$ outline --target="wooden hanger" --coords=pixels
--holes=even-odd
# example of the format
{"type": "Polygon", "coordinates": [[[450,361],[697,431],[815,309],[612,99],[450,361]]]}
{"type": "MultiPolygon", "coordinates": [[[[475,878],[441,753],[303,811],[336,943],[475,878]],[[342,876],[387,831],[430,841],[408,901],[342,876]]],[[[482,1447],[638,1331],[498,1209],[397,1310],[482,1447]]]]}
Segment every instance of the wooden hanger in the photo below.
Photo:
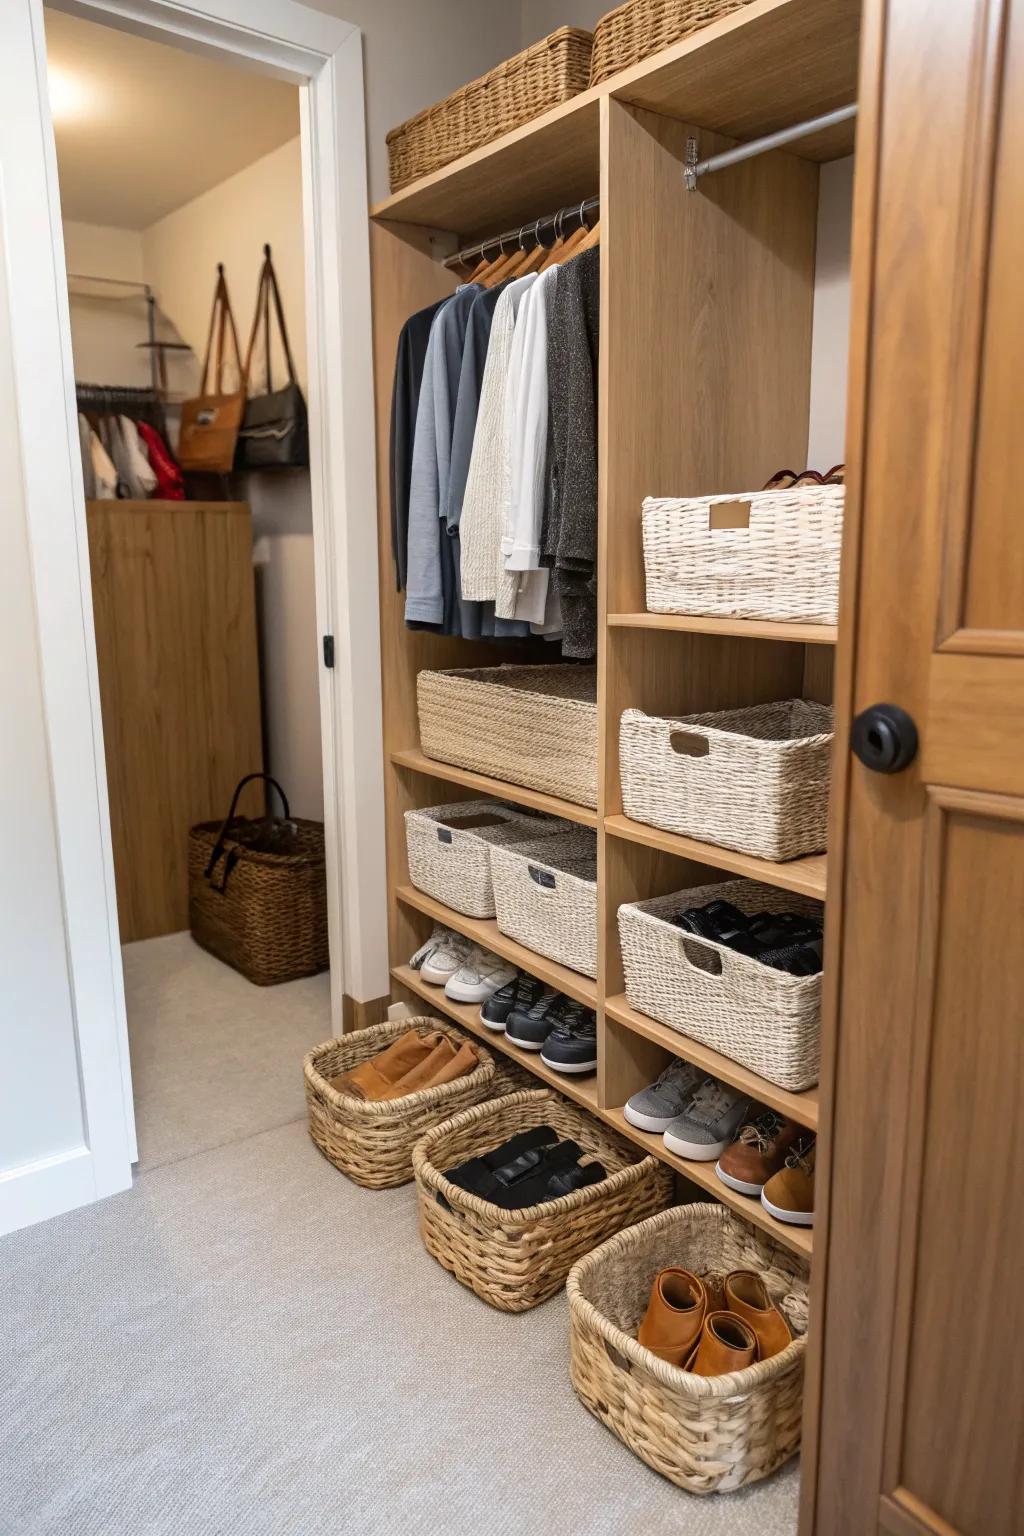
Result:
{"type": "Polygon", "coordinates": [[[584,252],[599,246],[600,240],[600,218],[589,231],[586,236],[575,249],[573,254],[578,255],[584,252]]]}
{"type": "Polygon", "coordinates": [[[519,253],[518,247],[510,253],[504,253],[501,237],[499,237],[499,256],[492,261],[490,269],[480,280],[486,287],[492,287],[504,279],[519,253]]]}
{"type": "Polygon", "coordinates": [[[548,254],[548,248],[543,245],[539,238],[539,228],[540,220],[537,220],[533,230],[533,236],[535,244],[526,255],[524,260],[517,267],[515,276],[520,277],[541,270],[548,254]]]}

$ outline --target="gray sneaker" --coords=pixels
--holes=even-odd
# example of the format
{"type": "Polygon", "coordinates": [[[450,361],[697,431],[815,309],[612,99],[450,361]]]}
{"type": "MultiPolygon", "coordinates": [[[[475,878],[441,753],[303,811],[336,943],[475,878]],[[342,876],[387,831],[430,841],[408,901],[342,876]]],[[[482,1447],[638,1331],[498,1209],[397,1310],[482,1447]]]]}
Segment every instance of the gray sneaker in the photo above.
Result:
{"type": "Polygon", "coordinates": [[[743,1093],[709,1076],[702,1081],[684,1110],[664,1132],[664,1143],[667,1149],[686,1159],[701,1161],[715,1161],[731,1144],[750,1107],[750,1100],[743,1093]]]}
{"type": "Polygon", "coordinates": [[[675,1058],[662,1072],[656,1081],[632,1096],[624,1106],[624,1117],[631,1125],[649,1132],[663,1133],[688,1105],[706,1075],[690,1063],[675,1058]]]}

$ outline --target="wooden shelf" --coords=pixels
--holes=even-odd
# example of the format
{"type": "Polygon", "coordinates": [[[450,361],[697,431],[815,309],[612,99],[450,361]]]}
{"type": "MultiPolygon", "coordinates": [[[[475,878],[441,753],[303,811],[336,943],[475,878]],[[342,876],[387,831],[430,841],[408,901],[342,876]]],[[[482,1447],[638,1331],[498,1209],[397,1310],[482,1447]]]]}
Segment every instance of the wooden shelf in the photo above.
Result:
{"type": "Polygon", "coordinates": [[[447,782],[462,784],[479,792],[590,827],[597,827],[598,815],[596,811],[555,796],[508,783],[486,775],[432,760],[417,749],[398,750],[391,753],[391,761],[395,766],[431,776],[447,782]]]}
{"type": "Polygon", "coordinates": [[[737,1193],[729,1189],[716,1175],[714,1162],[692,1162],[678,1157],[666,1149],[661,1136],[639,1130],[627,1122],[621,1109],[603,1109],[598,1111],[601,1119],[631,1141],[662,1161],[748,1221],[800,1256],[810,1259],[813,1248],[812,1229],[781,1223],[766,1212],[758,1200],[737,1193]]]}
{"type": "Polygon", "coordinates": [[[596,982],[581,974],[538,954],[500,932],[495,921],[468,918],[408,885],[398,886],[395,894],[399,902],[422,912],[439,922],[465,935],[482,946],[505,958],[531,975],[593,1009],[597,1007],[596,982]]]}
{"type": "Polygon", "coordinates": [[[597,1074],[587,1077],[559,1073],[546,1066],[538,1053],[524,1051],[508,1042],[502,1033],[488,1030],[479,1019],[479,1005],[464,1005],[453,1002],[445,996],[443,988],[426,983],[407,965],[392,967],[391,974],[395,981],[425,1000],[431,1007],[439,1011],[485,1042],[489,1048],[505,1054],[543,1082],[592,1112],[597,1114],[597,1074]]]}
{"type": "Polygon", "coordinates": [[[824,645],[836,645],[838,632],[837,626],[697,615],[642,612],[608,614],[607,625],[617,628],[665,630],[712,635],[726,635],[749,639],[824,645]]]}
{"type": "Polygon", "coordinates": [[[678,834],[661,830],[632,820],[623,814],[605,818],[605,830],[609,834],[686,859],[698,861],[712,868],[733,873],[785,890],[824,901],[826,896],[827,857],[824,853],[782,862],[774,862],[706,843],[678,834]]]}
{"type": "Polygon", "coordinates": [[[604,1008],[606,1015],[620,1024],[745,1093],[758,1102],[778,1111],[805,1127],[816,1131],[818,1124],[818,1095],[816,1087],[797,1093],[780,1088],[743,1066],[634,1009],[628,1003],[623,993],[605,1000],[604,1008]]]}

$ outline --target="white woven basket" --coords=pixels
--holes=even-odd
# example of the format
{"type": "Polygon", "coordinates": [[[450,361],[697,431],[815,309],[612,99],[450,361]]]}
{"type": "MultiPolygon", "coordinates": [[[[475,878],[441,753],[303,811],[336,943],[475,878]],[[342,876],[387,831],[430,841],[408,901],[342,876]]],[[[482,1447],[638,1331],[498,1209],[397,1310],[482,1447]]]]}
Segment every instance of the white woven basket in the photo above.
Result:
{"type": "Polygon", "coordinates": [[[597,738],[596,667],[548,665],[421,671],[416,679],[421,748],[428,757],[481,772],[514,784],[537,789],[592,808],[597,806],[597,738]]]}
{"type": "Polygon", "coordinates": [[[480,918],[493,918],[495,913],[490,854],[491,846],[541,840],[559,831],[564,824],[555,819],[532,814],[499,802],[476,800],[406,811],[405,818],[409,873],[413,886],[463,914],[480,918]]]}
{"type": "Polygon", "coordinates": [[[733,880],[699,887],[618,908],[618,921],[627,999],[632,1007],[745,1066],[777,1085],[795,1092],[811,1087],[819,1080],[821,976],[793,977],[716,942],[682,932],[668,920],[673,913],[717,899],[727,900],[746,913],[792,911],[821,917],[820,903],[748,880],[733,880]]]}
{"type": "Polygon", "coordinates": [[[845,488],[841,486],[808,486],[799,488],[697,498],[644,500],[642,518],[648,611],[766,619],[778,621],[836,624],[840,557],[845,488]]]}
{"type": "Polygon", "coordinates": [[[596,833],[576,827],[557,837],[510,847],[492,847],[491,856],[497,921],[500,931],[539,953],[595,979],[597,974],[597,928],[596,833]]]}
{"type": "Polygon", "coordinates": [[[665,718],[650,716],[635,708],[623,712],[620,724],[620,767],[625,814],[637,821],[770,860],[785,860],[825,850],[833,722],[831,707],[799,698],[734,710],[665,718]]]}

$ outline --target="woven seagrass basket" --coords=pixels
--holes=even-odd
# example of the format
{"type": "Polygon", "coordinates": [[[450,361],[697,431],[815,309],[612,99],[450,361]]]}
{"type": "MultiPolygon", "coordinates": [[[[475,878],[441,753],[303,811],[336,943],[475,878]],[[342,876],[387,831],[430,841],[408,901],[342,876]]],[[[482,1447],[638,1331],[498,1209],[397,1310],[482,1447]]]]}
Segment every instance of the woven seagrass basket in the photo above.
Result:
{"type": "Polygon", "coordinates": [[[492,847],[491,854],[495,905],[499,930],[536,952],[593,978],[597,976],[597,935],[596,832],[578,827],[536,842],[492,847]]]}
{"type": "Polygon", "coordinates": [[[420,672],[416,681],[421,748],[428,757],[597,808],[597,738],[596,667],[544,664],[420,672]]]}
{"type": "Polygon", "coordinates": [[[706,885],[618,907],[618,923],[627,997],[630,1006],[743,1065],[783,1088],[800,1092],[819,1081],[821,974],[798,978],[718,943],[682,931],[669,920],[674,913],[718,899],[729,901],[746,913],[789,911],[822,917],[820,902],[748,880],[739,879],[706,885]]]}
{"type": "Polygon", "coordinates": [[[416,888],[464,914],[482,919],[496,916],[491,868],[491,847],[540,840],[557,833],[564,824],[555,819],[532,814],[498,802],[475,800],[405,811],[405,824],[410,880],[416,888]]]}
{"type": "Polygon", "coordinates": [[[679,1486],[695,1494],[730,1491],[764,1479],[798,1451],[800,1439],[808,1285],[806,1265],[718,1203],[696,1203],[665,1210],[611,1238],[578,1262],[566,1281],[570,1312],[570,1372],[573,1386],[586,1407],[647,1464],[679,1486]],[[720,1282],[733,1268],[751,1269],[759,1273],[794,1334],[793,1342],[777,1356],[737,1372],[714,1377],[697,1376],[664,1362],[635,1340],[657,1272],[675,1265],[720,1282]]]}
{"type": "Polygon", "coordinates": [[[435,1018],[419,1016],[381,1024],[322,1043],[309,1052],[303,1062],[310,1135],[326,1158],[355,1182],[369,1188],[390,1188],[409,1182],[412,1177],[412,1152],[417,1139],[426,1131],[458,1111],[487,1097],[493,1088],[494,1064],[491,1054],[477,1043],[481,1063],[474,1072],[454,1081],[391,1100],[373,1103],[338,1091],[325,1081],[374,1056],[412,1028],[422,1035],[441,1030],[459,1047],[467,1037],[435,1018]]]}
{"type": "Polygon", "coordinates": [[[593,86],[745,5],[750,0],[629,0],[599,19],[594,31],[590,81],[593,86]]]}
{"type": "Polygon", "coordinates": [[[420,1229],[427,1251],[463,1284],[496,1309],[515,1312],[530,1309],[560,1290],[574,1262],[610,1235],[664,1207],[671,1200],[673,1183],[670,1171],[557,1094],[544,1090],[521,1092],[468,1109],[423,1135],[414,1150],[413,1161],[420,1205],[420,1229]],[[549,1124],[561,1137],[572,1139],[602,1162],[610,1175],[600,1183],[523,1210],[504,1210],[450,1183],[443,1171],[498,1147],[516,1133],[549,1124]]]}
{"type": "Polygon", "coordinates": [[[727,496],[644,500],[642,518],[648,611],[762,619],[784,622],[836,624],[845,487],[815,485],[727,496]]]}
{"type": "Polygon", "coordinates": [[[392,193],[516,128],[588,88],[592,40],[590,32],[564,26],[387,133],[389,176],[392,193]]]}
{"type": "Polygon", "coordinates": [[[625,710],[620,721],[620,765],[624,811],[633,820],[778,862],[825,850],[834,717],[829,706],[799,698],[741,709],[667,718],[649,716],[637,709],[625,710]]]}

